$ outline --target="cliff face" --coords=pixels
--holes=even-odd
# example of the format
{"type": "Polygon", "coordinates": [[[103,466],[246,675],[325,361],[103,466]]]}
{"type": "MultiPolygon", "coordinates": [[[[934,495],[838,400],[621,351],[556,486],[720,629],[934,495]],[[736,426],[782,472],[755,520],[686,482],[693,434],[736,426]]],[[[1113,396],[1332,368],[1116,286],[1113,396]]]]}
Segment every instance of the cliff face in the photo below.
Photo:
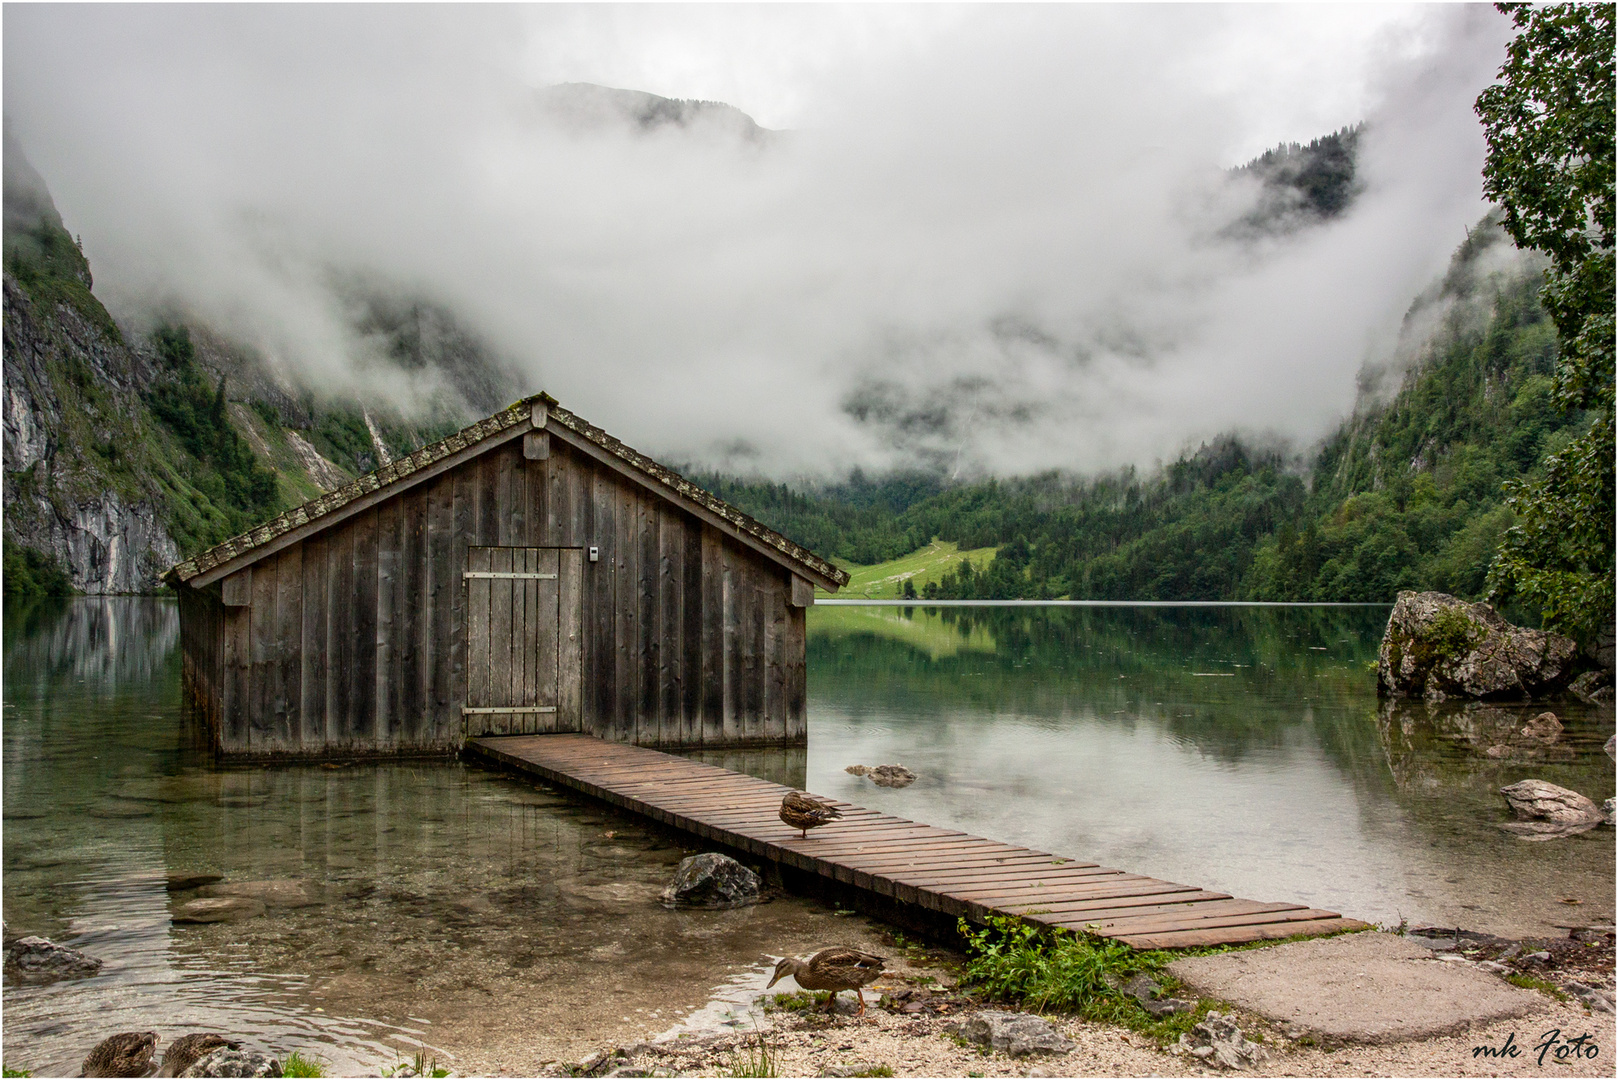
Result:
{"type": "Polygon", "coordinates": [[[77,591],[93,594],[155,591],[160,573],[181,556],[163,521],[164,492],[138,470],[150,439],[140,395],[140,359],[66,302],[44,313],[11,273],[4,275],[4,470],[5,530],[9,541],[55,556],[77,591]]]}

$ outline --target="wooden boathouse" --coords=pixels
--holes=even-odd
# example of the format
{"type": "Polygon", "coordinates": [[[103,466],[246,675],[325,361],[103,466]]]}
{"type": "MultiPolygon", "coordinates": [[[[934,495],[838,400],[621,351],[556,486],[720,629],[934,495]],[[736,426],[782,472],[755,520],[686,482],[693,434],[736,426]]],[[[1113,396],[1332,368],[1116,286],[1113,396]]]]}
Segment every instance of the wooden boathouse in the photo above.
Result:
{"type": "Polygon", "coordinates": [[[571,732],[644,747],[685,748],[803,745],[805,741],[805,613],[817,586],[832,591],[847,583],[846,573],[583,420],[541,393],[174,566],[164,578],[179,595],[184,690],[221,755],[234,758],[339,757],[454,752],[476,737],[571,732]]]}

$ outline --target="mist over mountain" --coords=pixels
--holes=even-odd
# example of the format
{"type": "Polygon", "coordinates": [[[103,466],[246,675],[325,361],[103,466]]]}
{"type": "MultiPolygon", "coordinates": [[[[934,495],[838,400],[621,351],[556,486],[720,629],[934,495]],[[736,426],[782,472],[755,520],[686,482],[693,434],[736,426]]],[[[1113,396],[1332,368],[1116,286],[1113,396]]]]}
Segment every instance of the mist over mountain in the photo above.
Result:
{"type": "MultiPolygon", "coordinates": [[[[1270,81],[1329,71],[1344,43],[1302,34],[1303,16],[1222,8],[1184,12],[1085,6],[890,13],[839,37],[883,61],[796,66],[792,122],[753,122],[744,102],[587,86],[571,56],[607,57],[627,31],[600,37],[588,13],[488,9],[22,8],[7,14],[6,110],[96,267],[98,297],[131,327],[179,314],[250,351],[278,384],[422,419],[541,387],[649,453],[733,471],[835,479],[853,469],[929,468],[956,477],[1148,467],[1226,433],[1307,447],[1352,408],[1360,370],[1393,354],[1405,310],[1478,216],[1481,141],[1469,104],[1499,64],[1506,20],[1470,6],[1409,12],[1384,42],[1359,38],[1354,105],[1325,123],[1287,121],[1254,138],[1282,99],[1270,81]],[[476,378],[462,377],[463,360],[407,365],[373,310],[429,312],[484,358],[476,378]],[[1351,153],[1274,155],[1269,169],[1230,170],[1263,148],[1365,120],[1351,153]],[[1270,25],[1291,25],[1288,51],[1248,43],[1270,25]],[[1352,182],[1333,189],[1331,168],[1352,158],[1352,182]]],[[[826,42],[802,30],[852,13],[779,13],[793,37],[826,42]]],[[[785,37],[756,53],[788,56],[785,37]]]]}

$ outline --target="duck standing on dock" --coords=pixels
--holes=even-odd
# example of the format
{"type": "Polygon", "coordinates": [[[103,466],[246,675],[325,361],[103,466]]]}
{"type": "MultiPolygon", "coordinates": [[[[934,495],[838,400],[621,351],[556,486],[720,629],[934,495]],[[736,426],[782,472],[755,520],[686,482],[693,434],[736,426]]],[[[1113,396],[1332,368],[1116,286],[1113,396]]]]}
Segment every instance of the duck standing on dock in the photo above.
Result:
{"type": "Polygon", "coordinates": [[[829,1011],[833,1008],[837,992],[846,989],[855,990],[860,1005],[855,1018],[864,1016],[866,1007],[861,989],[881,975],[885,958],[848,947],[829,947],[816,953],[806,962],[788,956],[779,961],[767,989],[789,974],[804,990],[831,990],[827,1005],[829,1011]]]}
{"type": "Polygon", "coordinates": [[[802,838],[806,838],[808,829],[822,826],[830,821],[841,817],[841,812],[829,803],[802,792],[792,791],[783,798],[779,814],[781,820],[789,826],[799,828],[802,838]]]}

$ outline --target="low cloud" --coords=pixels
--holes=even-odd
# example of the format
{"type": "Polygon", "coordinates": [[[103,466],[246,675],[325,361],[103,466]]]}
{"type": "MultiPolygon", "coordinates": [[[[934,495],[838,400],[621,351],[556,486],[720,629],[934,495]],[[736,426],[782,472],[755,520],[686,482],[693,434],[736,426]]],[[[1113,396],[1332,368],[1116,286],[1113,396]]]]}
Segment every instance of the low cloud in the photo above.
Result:
{"type": "Polygon", "coordinates": [[[656,13],[673,41],[702,29],[717,59],[704,70],[660,69],[633,58],[662,55],[645,40],[622,41],[626,9],[431,7],[19,7],[6,12],[5,110],[95,267],[98,292],[126,319],[176,306],[256,347],[290,382],[421,410],[443,387],[392,367],[355,307],[364,292],[441,303],[515,365],[519,392],[542,388],[633,444],[669,458],[790,476],[923,463],[967,474],[1147,465],[1226,431],[1303,445],[1326,433],[1351,407],[1361,366],[1392,354],[1403,313],[1481,214],[1482,139],[1470,105],[1502,61],[1507,21],[1473,5],[1380,13],[1355,41],[1352,71],[1299,60],[1331,54],[1300,10],[1078,6],[892,11],[868,24],[842,9],[737,14],[736,64],[725,63],[724,14],[656,13]],[[1257,185],[1230,180],[1228,168],[1270,143],[1313,136],[1362,119],[1361,194],[1345,216],[1290,234],[1237,241],[1223,228],[1253,206],[1257,185]],[[735,124],[569,122],[547,106],[542,83],[628,78],[647,70],[646,90],[697,98],[717,71],[722,93],[767,87],[761,123],[793,128],[762,140],[738,136],[735,124]],[[770,84],[745,45],[791,72],[790,85],[770,84]],[[1273,100],[1288,71],[1298,100],[1289,113],[1273,100]],[[826,27],[864,26],[846,49],[826,27]],[[1265,66],[1264,34],[1285,62],[1265,66]],[[1209,66],[1221,56],[1253,75],[1209,66]]]}

